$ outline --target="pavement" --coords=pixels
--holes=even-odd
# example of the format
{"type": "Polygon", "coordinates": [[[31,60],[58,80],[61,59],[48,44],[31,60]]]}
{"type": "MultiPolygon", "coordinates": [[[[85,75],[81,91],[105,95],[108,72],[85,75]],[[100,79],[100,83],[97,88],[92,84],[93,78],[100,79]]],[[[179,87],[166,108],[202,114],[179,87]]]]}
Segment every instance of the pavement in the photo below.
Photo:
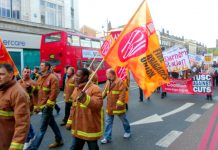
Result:
{"type": "MultiPolygon", "coordinates": [[[[139,92],[137,84],[133,81],[131,81],[130,86],[130,91],[129,110],[127,113],[127,117],[131,124],[131,131],[132,135],[130,139],[124,139],[123,137],[124,131],[121,122],[118,117],[115,117],[113,128],[112,138],[112,142],[108,144],[104,145],[99,144],[100,150],[163,150],[167,149],[174,150],[197,150],[199,144],[207,126],[210,116],[212,113],[218,99],[218,88],[215,89],[214,101],[207,101],[206,96],[198,95],[188,95],[168,94],[166,98],[162,100],[159,93],[154,93],[151,97],[150,101],[139,102],[139,92]]],[[[63,127],[59,126],[60,129],[64,140],[64,145],[56,150],[66,150],[70,148],[72,140],[70,131],[68,131],[63,127]]],[[[39,150],[47,150],[50,143],[54,142],[54,134],[49,126],[48,129],[40,146],[39,150]]],[[[59,125],[64,115],[64,111],[63,92],[60,92],[58,99],[58,104],[61,108],[61,112],[57,116],[54,109],[54,113],[56,121],[59,125]]],[[[40,124],[40,115],[34,115],[32,118],[32,123],[36,132],[39,128],[40,124]]],[[[84,150],[88,149],[86,143],[84,150]]],[[[106,99],[104,102],[104,108],[106,103],[106,99]]],[[[102,87],[103,83],[99,86],[102,87]]]]}

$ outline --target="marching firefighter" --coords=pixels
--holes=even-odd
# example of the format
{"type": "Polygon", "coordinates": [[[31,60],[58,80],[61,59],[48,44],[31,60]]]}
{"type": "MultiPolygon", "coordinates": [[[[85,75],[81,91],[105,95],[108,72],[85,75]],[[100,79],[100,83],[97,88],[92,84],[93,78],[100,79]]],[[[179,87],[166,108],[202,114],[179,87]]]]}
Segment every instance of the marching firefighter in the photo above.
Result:
{"type": "Polygon", "coordinates": [[[82,150],[85,143],[86,141],[88,144],[88,146],[90,150],[97,150],[99,149],[98,145],[97,140],[100,139],[103,134],[103,101],[101,91],[99,87],[91,82],[83,91],[83,89],[89,80],[89,70],[84,68],[80,69],[76,72],[75,79],[76,86],[72,95],[73,105],[71,108],[71,113],[66,126],[68,128],[66,129],[71,129],[73,137],[73,141],[72,143],[71,150],[82,150]]]}
{"type": "Polygon", "coordinates": [[[1,64],[0,67],[0,98],[1,96],[0,103],[0,150],[22,150],[29,130],[30,118],[30,113],[29,98],[27,94],[23,89],[14,79],[14,72],[12,66],[8,64],[1,64]]]}
{"type": "Polygon", "coordinates": [[[105,144],[111,142],[112,134],[112,124],[113,126],[114,115],[118,115],[123,124],[124,130],[125,132],[123,137],[126,138],[130,138],[131,135],[130,130],[130,126],[128,121],[126,117],[126,111],[125,100],[126,88],[122,80],[116,76],[116,74],[114,70],[112,69],[108,69],[106,73],[108,80],[105,85],[103,92],[103,98],[107,96],[107,111],[106,109],[107,114],[105,128],[104,137],[101,141],[102,144],[105,144]]]}
{"type": "Polygon", "coordinates": [[[34,110],[37,112],[42,112],[42,116],[41,114],[42,119],[40,127],[40,130],[32,144],[30,148],[28,149],[32,150],[36,150],[38,149],[45,134],[48,126],[49,125],[53,131],[55,135],[55,141],[53,144],[49,145],[49,148],[55,148],[63,145],[62,137],[59,129],[53,115],[53,109],[55,105],[57,96],[58,96],[59,86],[59,82],[57,78],[50,70],[51,66],[50,63],[46,62],[41,62],[40,67],[42,74],[37,81],[38,97],[38,101],[37,106],[34,110]]]}
{"type": "Polygon", "coordinates": [[[74,69],[73,67],[68,67],[67,72],[67,80],[65,84],[64,93],[65,109],[65,115],[63,121],[63,123],[61,123],[61,126],[67,125],[66,124],[69,117],[72,104],[72,100],[70,96],[72,95],[75,85],[74,69]]]}
{"type": "MultiPolygon", "coordinates": [[[[30,111],[32,114],[34,106],[37,102],[36,103],[37,99],[37,95],[35,91],[36,86],[36,82],[30,78],[30,68],[26,67],[23,69],[22,76],[22,80],[21,78],[18,82],[28,94],[30,98],[30,111]]],[[[33,126],[30,124],[29,132],[24,146],[24,149],[27,149],[33,140],[35,136],[34,129],[33,131],[33,126]]]]}

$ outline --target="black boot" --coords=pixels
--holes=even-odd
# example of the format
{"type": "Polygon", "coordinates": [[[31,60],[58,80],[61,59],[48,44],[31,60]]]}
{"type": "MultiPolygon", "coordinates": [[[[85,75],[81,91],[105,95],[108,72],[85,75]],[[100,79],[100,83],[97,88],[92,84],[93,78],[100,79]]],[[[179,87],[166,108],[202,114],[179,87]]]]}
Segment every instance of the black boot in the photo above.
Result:
{"type": "Polygon", "coordinates": [[[128,112],[128,104],[126,102],[125,106],[126,104],[126,109],[128,112]]]}

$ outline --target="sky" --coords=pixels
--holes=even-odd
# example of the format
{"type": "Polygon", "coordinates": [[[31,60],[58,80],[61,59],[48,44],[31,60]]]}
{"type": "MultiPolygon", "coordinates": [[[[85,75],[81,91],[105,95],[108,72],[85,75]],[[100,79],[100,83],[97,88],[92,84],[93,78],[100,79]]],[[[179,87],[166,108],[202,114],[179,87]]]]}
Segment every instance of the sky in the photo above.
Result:
{"type": "MultiPolygon", "coordinates": [[[[183,36],[187,39],[192,39],[205,44],[208,47],[216,47],[216,39],[218,39],[218,0],[148,0],[148,3],[153,20],[156,30],[161,30],[162,28],[169,30],[169,34],[181,37],[183,36]]],[[[79,22],[80,26],[87,25],[99,31],[106,30],[106,24],[107,20],[110,20],[113,28],[126,24],[139,6],[142,0],[79,0],[79,22]],[[101,27],[104,26],[104,28],[101,27]]]]}

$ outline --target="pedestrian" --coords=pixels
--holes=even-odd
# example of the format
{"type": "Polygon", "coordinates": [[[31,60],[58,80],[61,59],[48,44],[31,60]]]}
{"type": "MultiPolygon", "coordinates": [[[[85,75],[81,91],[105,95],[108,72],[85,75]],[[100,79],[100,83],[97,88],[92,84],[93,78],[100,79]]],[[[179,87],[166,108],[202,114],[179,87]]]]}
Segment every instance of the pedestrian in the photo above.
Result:
{"type": "MultiPolygon", "coordinates": [[[[143,91],[139,86],[139,102],[143,102],[143,96],[144,98],[143,94],[143,91]]],[[[150,97],[148,97],[147,100],[150,100],[150,97]]]]}
{"type": "Polygon", "coordinates": [[[215,75],[216,83],[216,87],[218,87],[218,61],[215,68],[215,75]]]}
{"type": "MultiPolygon", "coordinates": [[[[210,86],[216,86],[214,84],[215,80],[214,82],[215,76],[215,71],[213,67],[211,66],[210,65],[207,71],[207,73],[211,76],[212,80],[212,85],[210,86]]],[[[212,95],[212,93],[210,93],[206,95],[207,100],[211,100],[212,101],[213,100],[212,95]]]]}
{"type": "Polygon", "coordinates": [[[76,86],[72,95],[73,105],[71,108],[71,114],[68,120],[66,127],[67,129],[71,129],[73,137],[72,143],[71,150],[82,150],[85,143],[86,142],[87,142],[89,150],[99,150],[99,148],[97,140],[100,139],[103,134],[103,100],[101,91],[99,87],[91,82],[88,86],[84,89],[89,79],[89,70],[85,68],[83,68],[76,71],[75,80],[76,86]]]}
{"type": "Polygon", "coordinates": [[[30,118],[30,113],[29,98],[28,96],[21,86],[14,80],[15,76],[14,75],[14,71],[12,66],[8,64],[0,64],[0,118],[0,150],[19,150],[23,149],[24,144],[29,130],[30,118]]]}
{"type": "Polygon", "coordinates": [[[67,70],[67,79],[64,90],[64,94],[65,108],[65,115],[63,121],[62,119],[63,123],[62,121],[61,126],[67,125],[66,124],[70,114],[70,110],[72,105],[72,101],[71,96],[74,90],[75,86],[75,79],[74,72],[75,72],[73,67],[69,67],[67,70]]]}
{"type": "MultiPolygon", "coordinates": [[[[30,98],[30,111],[32,115],[34,107],[34,106],[37,102],[37,95],[35,91],[36,87],[36,82],[30,78],[30,69],[29,67],[25,67],[22,72],[22,80],[21,78],[18,82],[28,94],[30,98]]],[[[30,126],[28,135],[24,145],[24,148],[22,149],[26,150],[31,144],[35,137],[35,133],[32,125],[30,122],[30,126]]]]}
{"type": "Polygon", "coordinates": [[[45,61],[40,64],[40,67],[42,74],[37,81],[38,95],[38,100],[37,105],[38,107],[34,110],[37,112],[42,112],[41,118],[42,120],[40,125],[40,129],[39,133],[37,133],[36,137],[29,149],[32,150],[36,150],[38,149],[45,134],[48,126],[50,126],[53,131],[55,135],[55,141],[53,144],[49,145],[49,148],[56,148],[63,145],[63,142],[61,134],[53,115],[53,109],[55,105],[59,89],[59,82],[57,78],[50,70],[51,66],[50,63],[49,63],[45,61]]]}
{"type": "Polygon", "coordinates": [[[69,67],[70,67],[72,66],[68,65],[64,67],[64,75],[62,80],[62,84],[63,90],[64,91],[66,80],[67,82],[67,71],[69,67]]]}
{"type": "MultiPolygon", "coordinates": [[[[51,70],[51,74],[52,72],[58,80],[58,84],[59,82],[59,78],[58,74],[54,71],[55,67],[56,66],[51,65],[50,72],[51,70]]],[[[54,107],[56,111],[57,115],[59,114],[61,109],[58,105],[56,102],[54,107]]],[[[60,89],[58,89],[58,95],[60,93],[60,89]]]]}
{"type": "Polygon", "coordinates": [[[40,75],[39,71],[39,67],[37,66],[35,66],[32,74],[31,75],[31,79],[37,81],[40,75]]]}
{"type": "Polygon", "coordinates": [[[126,116],[125,99],[126,89],[122,80],[123,79],[118,78],[116,75],[115,71],[112,69],[108,69],[106,72],[107,79],[108,79],[106,83],[102,94],[103,96],[103,98],[107,96],[107,105],[106,114],[107,112],[105,127],[104,137],[101,141],[102,144],[105,144],[111,142],[112,136],[112,127],[115,114],[116,115],[119,117],[122,122],[124,130],[124,138],[130,138],[131,135],[129,121],[128,121],[126,116]]]}

